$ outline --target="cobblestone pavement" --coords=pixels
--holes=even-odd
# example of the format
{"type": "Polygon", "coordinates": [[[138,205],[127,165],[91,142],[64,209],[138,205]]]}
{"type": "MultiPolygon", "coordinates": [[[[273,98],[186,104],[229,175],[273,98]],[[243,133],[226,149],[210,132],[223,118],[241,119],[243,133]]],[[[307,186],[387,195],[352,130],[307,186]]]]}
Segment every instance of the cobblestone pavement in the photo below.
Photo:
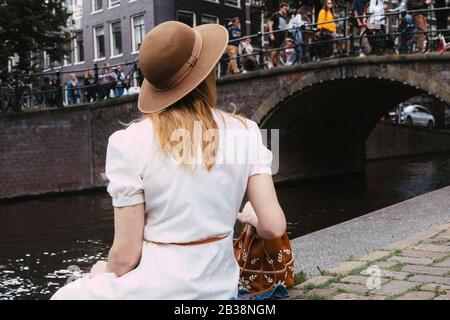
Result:
{"type": "Polygon", "coordinates": [[[321,300],[384,300],[388,299],[409,300],[450,300],[450,222],[416,234],[411,237],[398,241],[378,250],[342,263],[334,268],[321,271],[321,276],[309,279],[297,285],[290,290],[290,299],[321,300]]]}

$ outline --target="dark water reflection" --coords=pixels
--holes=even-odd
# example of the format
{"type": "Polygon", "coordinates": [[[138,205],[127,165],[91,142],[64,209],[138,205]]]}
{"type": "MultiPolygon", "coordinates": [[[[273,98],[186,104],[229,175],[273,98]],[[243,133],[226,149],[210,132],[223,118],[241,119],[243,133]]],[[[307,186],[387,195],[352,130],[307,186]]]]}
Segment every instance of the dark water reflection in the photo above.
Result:
{"type": "MultiPolygon", "coordinates": [[[[0,205],[0,299],[47,299],[59,287],[67,282],[69,276],[75,277],[83,275],[95,261],[106,258],[108,249],[113,237],[113,214],[110,199],[105,192],[87,195],[67,196],[0,205]]],[[[278,196],[289,220],[288,231],[291,237],[297,237],[440,188],[450,185],[450,154],[432,156],[386,160],[368,163],[366,174],[360,176],[325,180],[278,187],[278,196]]]]}
{"type": "Polygon", "coordinates": [[[297,237],[362,215],[446,186],[450,185],[450,154],[445,154],[431,156],[423,156],[407,159],[393,159],[368,162],[366,168],[366,173],[358,177],[338,178],[300,184],[278,188],[278,196],[289,222],[288,230],[292,236],[297,237]]]}

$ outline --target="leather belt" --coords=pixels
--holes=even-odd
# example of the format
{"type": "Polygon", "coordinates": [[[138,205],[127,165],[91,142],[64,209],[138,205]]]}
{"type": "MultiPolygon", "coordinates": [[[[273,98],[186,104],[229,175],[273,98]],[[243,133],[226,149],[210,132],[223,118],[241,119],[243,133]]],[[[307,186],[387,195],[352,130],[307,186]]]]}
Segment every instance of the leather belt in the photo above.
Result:
{"type": "Polygon", "coordinates": [[[148,240],[144,239],[145,242],[150,242],[160,246],[163,245],[171,245],[188,246],[205,244],[215,242],[223,239],[229,236],[227,234],[226,236],[218,237],[220,236],[208,238],[203,240],[196,241],[183,243],[165,243],[148,240]]]}

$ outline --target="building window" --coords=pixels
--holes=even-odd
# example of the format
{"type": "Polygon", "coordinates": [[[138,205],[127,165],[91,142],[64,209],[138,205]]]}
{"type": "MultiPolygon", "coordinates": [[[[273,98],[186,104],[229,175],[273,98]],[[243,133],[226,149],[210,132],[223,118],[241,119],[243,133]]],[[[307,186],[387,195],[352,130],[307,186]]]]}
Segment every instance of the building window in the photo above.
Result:
{"type": "Polygon", "coordinates": [[[105,45],[104,28],[103,26],[99,26],[94,28],[94,51],[95,53],[94,58],[97,59],[101,59],[105,57],[105,45]]]}
{"type": "Polygon", "coordinates": [[[192,27],[195,27],[196,25],[196,20],[195,13],[187,11],[177,11],[177,19],[178,21],[186,24],[192,27]]]}
{"type": "Polygon", "coordinates": [[[65,66],[70,65],[73,63],[75,51],[74,42],[70,42],[69,45],[69,51],[68,55],[65,55],[63,61],[63,62],[65,66]]]}
{"type": "Polygon", "coordinates": [[[218,24],[219,22],[219,18],[215,16],[203,14],[201,16],[201,24],[218,24]]]}
{"type": "Polygon", "coordinates": [[[120,19],[119,21],[113,22],[110,24],[110,28],[111,50],[111,56],[117,56],[121,54],[122,54],[122,43],[121,28],[121,24],[120,19]]]}
{"type": "Polygon", "coordinates": [[[74,45],[75,49],[74,51],[75,55],[75,63],[85,62],[84,61],[84,41],[83,32],[77,32],[75,36],[75,41],[74,45]]]}
{"type": "Polygon", "coordinates": [[[73,1],[71,0],[63,0],[62,4],[66,9],[68,13],[72,14],[73,12],[73,1]]]}
{"type": "Polygon", "coordinates": [[[120,0],[109,0],[109,5],[108,7],[110,8],[115,7],[120,5],[120,0]]]}
{"type": "Polygon", "coordinates": [[[52,62],[51,63],[51,67],[52,65],[53,69],[61,69],[62,65],[61,61],[56,60],[52,62]]]}
{"type": "Polygon", "coordinates": [[[139,51],[142,42],[145,36],[145,26],[144,15],[138,15],[140,16],[136,16],[132,17],[132,44],[133,52],[135,53],[139,51]]]}
{"type": "Polygon", "coordinates": [[[239,0],[224,0],[224,4],[229,6],[241,8],[241,1],[239,0]]]}
{"type": "Polygon", "coordinates": [[[49,54],[45,51],[43,53],[43,65],[44,69],[48,69],[50,66],[50,58],[49,54]]]}
{"type": "Polygon", "coordinates": [[[103,0],[93,0],[91,1],[92,3],[92,10],[90,11],[94,12],[98,12],[102,10],[103,8],[103,0]]]}

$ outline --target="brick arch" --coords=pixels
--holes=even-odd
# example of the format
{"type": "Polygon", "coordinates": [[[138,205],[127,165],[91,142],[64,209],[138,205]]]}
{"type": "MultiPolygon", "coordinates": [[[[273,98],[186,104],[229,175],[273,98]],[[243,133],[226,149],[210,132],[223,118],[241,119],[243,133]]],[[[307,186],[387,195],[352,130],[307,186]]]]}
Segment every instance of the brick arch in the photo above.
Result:
{"type": "MultiPolygon", "coordinates": [[[[428,73],[420,72],[402,64],[391,65],[388,67],[372,63],[367,64],[355,64],[345,65],[338,67],[325,68],[307,72],[301,75],[298,79],[274,92],[258,106],[252,116],[252,119],[263,126],[267,118],[275,110],[289,98],[294,96],[299,95],[308,90],[314,90],[314,87],[325,84],[332,85],[339,80],[354,79],[385,81],[387,94],[389,94],[389,86],[393,83],[398,84],[415,89],[433,96],[450,105],[450,84],[440,80],[432,78],[428,73]]],[[[410,96],[404,96],[406,100],[410,96]]]]}

